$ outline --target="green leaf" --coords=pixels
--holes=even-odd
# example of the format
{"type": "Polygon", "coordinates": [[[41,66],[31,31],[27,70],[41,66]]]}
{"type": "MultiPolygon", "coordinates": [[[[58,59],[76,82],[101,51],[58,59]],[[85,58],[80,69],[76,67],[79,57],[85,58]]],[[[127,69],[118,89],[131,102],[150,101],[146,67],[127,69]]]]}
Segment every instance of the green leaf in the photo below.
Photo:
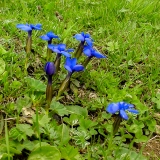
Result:
{"type": "Polygon", "coordinates": [[[146,160],[148,159],[138,153],[134,151],[130,151],[129,149],[125,148],[121,148],[123,147],[116,149],[115,152],[115,156],[116,160],[120,160],[118,159],[125,160],[135,160],[135,159],[139,160],[138,159],[140,160],[146,160]],[[137,159],[137,156],[139,158],[137,159]]]}
{"type": "Polygon", "coordinates": [[[26,140],[27,138],[26,134],[25,134],[21,131],[15,127],[13,127],[10,131],[9,133],[11,138],[13,138],[15,140],[21,141],[22,140],[26,140]]]}
{"type": "Polygon", "coordinates": [[[58,102],[57,102],[53,99],[51,103],[50,108],[52,110],[56,113],[61,116],[68,115],[69,114],[66,107],[62,104],[58,102]]]}
{"type": "Polygon", "coordinates": [[[77,96],[78,92],[78,90],[77,86],[75,86],[72,82],[70,85],[70,88],[75,95],[77,96]]]}
{"type": "Polygon", "coordinates": [[[156,120],[154,119],[149,119],[151,120],[147,120],[146,123],[148,127],[149,130],[153,132],[155,131],[156,124],[156,120]]]}
{"type": "Polygon", "coordinates": [[[34,79],[34,78],[29,77],[25,77],[25,80],[30,88],[31,88],[31,90],[43,92],[47,91],[46,90],[46,86],[42,81],[34,79]]]}
{"type": "Polygon", "coordinates": [[[152,102],[156,103],[157,110],[158,109],[160,109],[160,93],[158,93],[155,95],[157,96],[152,98],[152,102]]]}
{"type": "Polygon", "coordinates": [[[47,116],[49,115],[45,115],[41,117],[39,115],[39,122],[40,126],[45,127],[50,121],[52,119],[47,116]]]}
{"type": "Polygon", "coordinates": [[[16,81],[16,80],[12,82],[10,86],[14,89],[18,89],[23,85],[20,81],[16,81]]]}
{"type": "Polygon", "coordinates": [[[28,160],[59,160],[61,159],[61,155],[59,151],[56,147],[52,146],[43,146],[41,147],[40,147],[33,151],[29,156],[28,160]]]}
{"type": "Polygon", "coordinates": [[[85,116],[83,117],[88,117],[88,113],[87,108],[83,108],[79,106],[74,105],[76,106],[69,105],[71,106],[66,106],[67,111],[71,114],[75,114],[85,116]]]}
{"type": "Polygon", "coordinates": [[[60,148],[62,156],[63,159],[70,160],[77,160],[77,158],[75,157],[79,156],[79,154],[78,149],[73,147],[73,146],[68,145],[65,147],[60,148]]]}
{"type": "Polygon", "coordinates": [[[135,142],[140,143],[140,142],[144,142],[148,141],[148,137],[144,135],[140,135],[142,136],[136,139],[135,138],[135,142]]]}
{"type": "Polygon", "coordinates": [[[7,52],[0,43],[0,55],[4,55],[3,54],[7,53],[7,52]]]}
{"type": "Polygon", "coordinates": [[[79,124],[79,120],[81,116],[82,115],[73,114],[72,113],[68,119],[68,117],[64,117],[63,120],[65,122],[72,126],[78,125],[79,124]]]}
{"type": "Polygon", "coordinates": [[[79,121],[80,127],[84,129],[89,129],[90,128],[91,130],[92,127],[97,125],[98,123],[99,122],[95,122],[89,119],[82,119],[82,117],[79,121]]]}
{"type": "Polygon", "coordinates": [[[18,112],[19,113],[20,113],[23,107],[28,108],[32,105],[31,101],[29,97],[25,97],[23,98],[21,97],[17,99],[16,104],[16,108],[18,112]]]}
{"type": "Polygon", "coordinates": [[[30,125],[28,124],[16,124],[17,129],[18,129],[22,132],[26,134],[27,136],[31,137],[34,133],[30,125]]]}
{"type": "Polygon", "coordinates": [[[1,57],[0,59],[0,77],[1,77],[5,70],[5,62],[1,57]]]}
{"type": "Polygon", "coordinates": [[[70,139],[69,132],[69,128],[64,124],[62,124],[59,128],[59,133],[61,138],[61,142],[60,145],[64,145],[69,143],[68,142],[70,139]]]}
{"type": "Polygon", "coordinates": [[[118,42],[109,42],[107,43],[108,47],[107,46],[108,51],[113,51],[119,49],[119,47],[118,42]]]}
{"type": "Polygon", "coordinates": [[[0,113],[0,136],[2,132],[4,127],[4,118],[2,113],[0,113]]]}

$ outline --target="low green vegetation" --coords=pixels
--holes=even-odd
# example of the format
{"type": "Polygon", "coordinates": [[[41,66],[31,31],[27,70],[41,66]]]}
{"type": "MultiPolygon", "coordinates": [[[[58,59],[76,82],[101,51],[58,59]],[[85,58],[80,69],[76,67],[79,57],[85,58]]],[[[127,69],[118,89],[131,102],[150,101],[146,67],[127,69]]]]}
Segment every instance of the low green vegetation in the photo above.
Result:
{"type": "Polygon", "coordinates": [[[160,154],[157,150],[160,145],[160,43],[160,4],[159,0],[103,0],[99,1],[93,0],[56,0],[52,1],[44,0],[32,0],[28,1],[18,0],[2,0],[0,3],[1,24],[0,37],[0,160],[7,160],[86,160],[136,160],[158,159],[160,154]],[[34,29],[31,35],[28,32],[27,44],[26,39],[28,30],[16,25],[18,24],[42,24],[41,29],[34,29]],[[80,32],[89,33],[92,37],[85,36],[91,40],[85,39],[84,44],[76,40],[80,37],[80,32]],[[52,44],[43,37],[49,31],[54,32],[52,44]],[[65,50],[61,49],[57,47],[60,44],[65,44],[65,50]],[[92,49],[88,48],[87,43],[94,44],[92,49]],[[150,143],[151,149],[146,148],[148,143],[150,143]],[[72,48],[75,50],[66,50],[72,48]],[[49,43],[50,47],[46,47],[49,43]],[[81,52],[85,52],[81,56],[81,52]]]}

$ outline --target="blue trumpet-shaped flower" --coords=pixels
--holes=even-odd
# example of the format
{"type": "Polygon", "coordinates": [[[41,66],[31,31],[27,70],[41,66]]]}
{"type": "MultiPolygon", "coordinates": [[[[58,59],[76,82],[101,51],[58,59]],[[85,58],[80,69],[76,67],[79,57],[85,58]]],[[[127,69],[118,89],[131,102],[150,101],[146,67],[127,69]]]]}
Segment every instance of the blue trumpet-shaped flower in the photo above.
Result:
{"type": "Polygon", "coordinates": [[[134,108],[134,105],[126,103],[127,102],[119,102],[117,103],[113,103],[109,104],[107,108],[106,107],[107,112],[111,113],[112,114],[113,114],[119,111],[121,118],[126,119],[124,120],[128,120],[128,115],[127,117],[126,111],[133,112],[131,113],[137,114],[140,112],[131,108],[134,108]]]}
{"type": "Polygon", "coordinates": [[[81,34],[77,34],[74,36],[72,36],[83,43],[85,43],[85,42],[90,46],[94,45],[93,44],[93,41],[90,35],[91,34],[86,34],[83,32],[79,33],[81,34]]]}
{"type": "Polygon", "coordinates": [[[102,58],[106,58],[106,56],[105,56],[99,52],[98,52],[93,48],[89,46],[84,46],[83,52],[86,56],[91,57],[102,58]]]}
{"type": "Polygon", "coordinates": [[[48,44],[51,44],[53,38],[59,39],[59,37],[52,32],[48,32],[48,33],[39,37],[43,40],[49,41],[48,42],[48,44]]]}
{"type": "Polygon", "coordinates": [[[48,77],[48,83],[52,83],[52,77],[55,72],[56,68],[55,70],[55,66],[53,62],[47,62],[45,66],[45,69],[44,69],[48,77]]]}
{"type": "Polygon", "coordinates": [[[52,76],[55,72],[55,67],[53,62],[47,62],[45,66],[45,71],[47,75],[52,76]]]}
{"type": "Polygon", "coordinates": [[[65,67],[67,71],[68,69],[69,73],[77,72],[85,70],[84,69],[83,65],[75,64],[77,63],[77,59],[76,58],[72,58],[71,60],[71,58],[67,58],[65,63],[65,67]]]}
{"type": "Polygon", "coordinates": [[[66,49],[66,45],[64,44],[52,45],[54,44],[49,44],[48,47],[50,49],[54,52],[59,53],[57,54],[64,55],[66,57],[71,57],[71,55],[67,52],[72,52],[75,50],[73,49],[66,49]]]}
{"type": "Polygon", "coordinates": [[[80,43],[74,55],[74,57],[78,59],[82,54],[84,47],[85,41],[88,45],[88,46],[92,47],[93,43],[93,41],[90,35],[89,34],[85,34],[84,32],[79,33],[81,34],[77,34],[73,37],[80,41],[80,43]]]}
{"type": "Polygon", "coordinates": [[[32,48],[32,30],[41,30],[42,29],[41,26],[43,25],[39,24],[34,25],[32,24],[17,24],[17,26],[16,27],[24,31],[28,32],[28,35],[26,43],[26,53],[30,53],[32,48]]]}
{"type": "Polygon", "coordinates": [[[41,26],[43,25],[39,24],[34,25],[32,24],[17,24],[17,26],[16,27],[29,33],[30,35],[32,32],[32,30],[41,30],[42,29],[41,26]]]}
{"type": "Polygon", "coordinates": [[[47,107],[47,113],[50,106],[50,104],[52,100],[53,91],[52,88],[52,77],[55,72],[56,68],[55,70],[55,66],[53,62],[47,62],[44,69],[48,77],[48,83],[46,89],[46,93],[47,107]]]}
{"type": "Polygon", "coordinates": [[[63,94],[64,92],[68,87],[70,82],[70,79],[73,73],[76,72],[83,71],[84,69],[85,68],[81,65],[75,63],[77,63],[77,59],[75,58],[70,59],[72,58],[66,58],[65,67],[67,71],[68,69],[68,73],[66,77],[63,81],[60,87],[58,92],[57,99],[61,96],[62,92],[63,94]]]}

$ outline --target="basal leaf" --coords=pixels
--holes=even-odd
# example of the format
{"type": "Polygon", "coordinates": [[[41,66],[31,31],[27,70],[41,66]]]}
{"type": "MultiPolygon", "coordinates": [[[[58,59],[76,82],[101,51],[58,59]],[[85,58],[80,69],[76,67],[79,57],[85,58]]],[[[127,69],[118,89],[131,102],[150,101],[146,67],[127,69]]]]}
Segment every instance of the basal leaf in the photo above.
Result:
{"type": "Polygon", "coordinates": [[[29,87],[31,87],[32,90],[36,91],[45,92],[46,90],[46,86],[42,81],[29,77],[25,77],[25,81],[26,81],[29,87]]]}
{"type": "Polygon", "coordinates": [[[88,112],[86,108],[83,108],[79,106],[73,105],[75,106],[69,105],[71,106],[66,106],[67,111],[71,114],[75,114],[85,116],[83,117],[87,117],[88,116],[88,112]]]}
{"type": "Polygon", "coordinates": [[[56,147],[52,146],[43,146],[41,147],[40,147],[33,151],[29,156],[28,160],[59,160],[61,159],[61,155],[59,151],[56,147]]]}

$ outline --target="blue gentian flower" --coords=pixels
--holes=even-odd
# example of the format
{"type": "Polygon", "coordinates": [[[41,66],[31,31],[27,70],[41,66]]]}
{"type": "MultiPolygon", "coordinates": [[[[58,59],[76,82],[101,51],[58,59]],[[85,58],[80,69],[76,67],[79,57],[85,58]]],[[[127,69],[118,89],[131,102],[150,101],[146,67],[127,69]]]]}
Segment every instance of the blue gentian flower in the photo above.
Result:
{"type": "Polygon", "coordinates": [[[83,32],[79,33],[81,34],[77,34],[74,36],[73,37],[80,41],[84,44],[85,42],[90,46],[94,45],[93,44],[93,41],[90,35],[91,34],[86,34],[83,32]]]}
{"type": "Polygon", "coordinates": [[[47,62],[44,69],[48,77],[48,82],[51,83],[52,83],[52,77],[55,72],[56,68],[55,70],[55,66],[53,62],[47,62]]]}
{"type": "Polygon", "coordinates": [[[34,25],[32,24],[17,24],[17,26],[16,27],[27,32],[31,35],[33,29],[34,30],[41,30],[42,29],[41,26],[43,25],[39,24],[34,25]]]}
{"type": "Polygon", "coordinates": [[[78,59],[82,54],[82,50],[83,52],[85,41],[88,45],[88,46],[92,47],[93,43],[93,41],[90,35],[89,34],[85,34],[84,32],[79,33],[81,34],[77,34],[74,36],[73,37],[80,41],[80,43],[74,55],[74,57],[78,59]]]}
{"type": "Polygon", "coordinates": [[[86,56],[91,57],[102,58],[106,58],[106,56],[105,56],[99,52],[98,52],[93,48],[89,46],[85,45],[87,46],[84,46],[83,52],[86,56]]]}
{"type": "Polygon", "coordinates": [[[32,48],[32,30],[41,30],[42,29],[41,26],[43,25],[39,24],[34,25],[32,24],[17,24],[17,26],[16,27],[24,31],[28,32],[28,35],[26,43],[26,53],[30,53],[32,48]]]}
{"type": "Polygon", "coordinates": [[[121,117],[122,118],[126,120],[128,120],[128,117],[125,111],[127,111],[131,112],[135,114],[137,114],[140,112],[131,108],[134,108],[134,105],[126,103],[127,102],[119,102],[117,103],[113,103],[109,104],[107,108],[106,107],[107,112],[111,113],[112,114],[113,114],[119,111],[119,113],[121,117]]]}
{"type": "Polygon", "coordinates": [[[47,62],[45,66],[45,70],[46,74],[50,76],[54,74],[55,72],[55,67],[53,62],[47,62]]]}
{"type": "Polygon", "coordinates": [[[52,88],[52,77],[54,73],[55,75],[55,70],[56,70],[53,62],[47,62],[44,69],[48,77],[48,83],[46,89],[46,93],[47,107],[47,113],[50,106],[50,104],[52,100],[53,91],[52,88]]]}
{"type": "Polygon", "coordinates": [[[43,40],[49,41],[48,42],[48,44],[51,44],[53,38],[61,39],[59,37],[52,32],[51,31],[46,34],[39,37],[43,40]]]}
{"type": "Polygon", "coordinates": [[[50,49],[54,52],[58,53],[60,55],[64,55],[66,57],[71,57],[71,55],[67,52],[72,52],[75,50],[73,49],[66,49],[66,45],[64,44],[52,45],[54,44],[49,44],[48,47],[50,49]]]}
{"type": "Polygon", "coordinates": [[[72,58],[71,60],[71,58],[67,58],[65,64],[66,71],[67,69],[69,73],[77,72],[81,71],[85,70],[84,69],[83,65],[75,64],[77,63],[77,59],[76,58],[72,58]]]}
{"type": "Polygon", "coordinates": [[[77,59],[75,58],[70,59],[72,58],[66,58],[65,67],[67,71],[68,69],[68,73],[66,77],[63,81],[60,87],[58,92],[57,99],[61,96],[68,87],[70,82],[70,79],[73,73],[76,72],[83,71],[84,69],[85,68],[81,65],[75,63],[77,63],[77,59]]]}

